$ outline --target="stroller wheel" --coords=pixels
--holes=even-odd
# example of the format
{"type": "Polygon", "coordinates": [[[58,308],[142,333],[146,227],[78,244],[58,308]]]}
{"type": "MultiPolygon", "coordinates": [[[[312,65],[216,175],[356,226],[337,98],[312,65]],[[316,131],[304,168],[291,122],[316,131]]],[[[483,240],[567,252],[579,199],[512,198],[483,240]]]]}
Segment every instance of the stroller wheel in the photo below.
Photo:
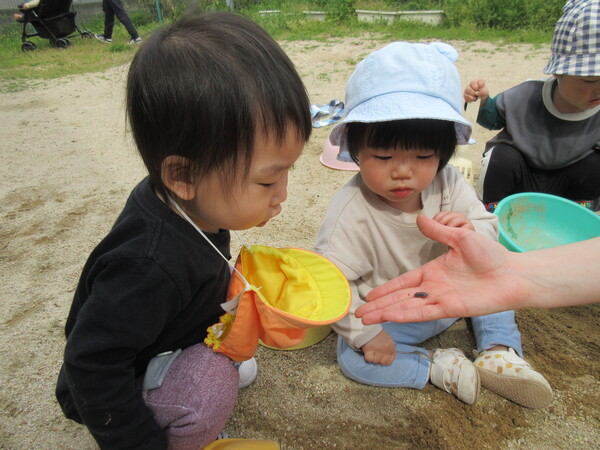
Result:
{"type": "Polygon", "coordinates": [[[94,34],[87,30],[86,30],[81,33],[81,37],[84,39],[91,39],[94,35],[94,34]]]}
{"type": "Polygon", "coordinates": [[[70,46],[71,43],[69,39],[63,38],[59,39],[57,39],[55,43],[56,47],[59,48],[64,49],[70,46]]]}
{"type": "Polygon", "coordinates": [[[21,48],[23,52],[25,52],[32,51],[36,49],[36,44],[30,41],[25,41],[24,43],[23,41],[21,48]]]}

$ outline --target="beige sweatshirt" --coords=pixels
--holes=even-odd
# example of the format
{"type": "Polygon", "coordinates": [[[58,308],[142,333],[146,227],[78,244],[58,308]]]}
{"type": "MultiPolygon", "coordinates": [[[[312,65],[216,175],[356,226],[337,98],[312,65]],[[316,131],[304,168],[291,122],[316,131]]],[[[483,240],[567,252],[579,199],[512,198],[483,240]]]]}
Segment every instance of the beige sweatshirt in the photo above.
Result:
{"type": "Polygon", "coordinates": [[[370,290],[408,271],[418,267],[447,251],[447,247],[423,236],[416,226],[416,217],[420,212],[431,218],[440,211],[450,210],[464,213],[473,224],[477,232],[497,240],[497,216],[487,212],[472,188],[456,168],[448,166],[439,172],[432,183],[422,194],[423,209],[417,213],[403,213],[391,207],[365,186],[359,173],[336,193],[330,204],[318,234],[315,250],[336,264],[349,280],[352,292],[352,305],[348,315],[332,326],[352,348],[359,349],[381,331],[381,325],[365,325],[353,315],[356,308],[361,305],[370,290]]]}

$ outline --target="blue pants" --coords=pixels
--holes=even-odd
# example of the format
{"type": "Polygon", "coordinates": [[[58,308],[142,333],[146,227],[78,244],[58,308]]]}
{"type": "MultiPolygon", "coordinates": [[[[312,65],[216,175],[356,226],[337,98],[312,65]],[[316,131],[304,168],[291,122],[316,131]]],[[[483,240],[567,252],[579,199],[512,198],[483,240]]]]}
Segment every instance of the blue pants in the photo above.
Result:
{"type": "MultiPolygon", "coordinates": [[[[338,336],[337,357],[339,366],[344,375],[353,380],[365,384],[386,387],[405,387],[417,389],[422,389],[427,383],[429,379],[430,362],[427,349],[417,346],[430,338],[439,334],[448,328],[459,319],[443,319],[441,320],[418,323],[406,323],[402,324],[390,322],[383,324],[384,329],[396,343],[396,357],[393,363],[387,366],[365,362],[363,353],[355,350],[348,346],[342,338],[338,336]]],[[[477,345],[477,352],[486,350],[496,345],[504,345],[512,348],[522,357],[521,336],[514,319],[514,310],[499,313],[480,317],[475,317],[471,319],[477,345]]]]}

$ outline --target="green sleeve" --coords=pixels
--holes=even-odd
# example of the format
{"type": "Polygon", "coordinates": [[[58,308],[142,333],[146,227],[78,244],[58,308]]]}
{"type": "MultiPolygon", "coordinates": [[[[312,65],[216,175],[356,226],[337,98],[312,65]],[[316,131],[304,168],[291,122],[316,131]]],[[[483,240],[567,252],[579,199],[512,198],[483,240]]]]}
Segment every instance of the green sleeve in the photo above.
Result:
{"type": "Polygon", "coordinates": [[[484,105],[480,107],[477,118],[477,123],[483,127],[487,129],[493,130],[497,130],[501,129],[505,127],[506,123],[504,119],[500,114],[497,107],[496,102],[497,97],[488,97],[484,105]]]}

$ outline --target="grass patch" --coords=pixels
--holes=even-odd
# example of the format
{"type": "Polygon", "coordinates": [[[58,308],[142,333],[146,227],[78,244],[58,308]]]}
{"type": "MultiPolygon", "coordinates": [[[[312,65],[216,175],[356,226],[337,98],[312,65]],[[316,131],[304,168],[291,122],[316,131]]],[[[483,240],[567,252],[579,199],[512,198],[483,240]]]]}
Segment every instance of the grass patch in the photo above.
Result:
{"type": "MultiPolygon", "coordinates": [[[[70,38],[71,44],[67,49],[60,49],[53,46],[50,40],[37,37],[27,38],[37,46],[34,51],[25,52],[21,50],[21,37],[22,27],[16,25],[12,27],[7,27],[0,36],[0,92],[9,92],[24,89],[34,80],[49,80],[69,75],[103,71],[130,62],[138,46],[126,44],[130,37],[122,26],[115,26],[112,44],[108,45],[93,38],[85,38],[78,36],[70,38]]],[[[158,24],[150,24],[138,28],[142,36],[148,34],[156,28],[158,24]]],[[[102,30],[102,25],[96,25],[93,30],[102,30]]],[[[77,24],[82,31],[88,29],[77,24]]]]}
{"type": "MultiPolygon", "coordinates": [[[[277,4],[280,13],[267,15],[259,13],[261,7],[257,6],[245,10],[241,13],[258,23],[278,41],[306,40],[315,42],[314,46],[338,38],[376,39],[380,41],[405,40],[411,41],[452,40],[493,42],[500,46],[512,44],[530,43],[538,46],[549,43],[552,37],[552,32],[526,28],[516,30],[488,29],[477,29],[475,25],[463,24],[459,26],[433,26],[417,22],[398,21],[392,24],[359,22],[352,17],[339,21],[332,15],[324,22],[311,20],[303,13],[310,5],[306,3],[283,2],[277,4]]],[[[72,45],[66,49],[55,48],[48,40],[35,37],[29,39],[37,45],[36,51],[21,52],[21,25],[15,24],[0,29],[0,93],[24,89],[34,80],[49,80],[68,75],[103,71],[130,62],[138,47],[126,44],[130,36],[120,24],[115,26],[112,45],[108,45],[95,39],[71,38],[72,45]]],[[[148,37],[160,24],[137,17],[136,25],[142,37],[148,37]]],[[[78,24],[80,29],[98,32],[102,29],[101,18],[85,26],[78,24]]],[[[376,6],[383,6],[383,1],[376,6]]]]}
{"type": "Polygon", "coordinates": [[[366,1],[356,0],[354,3],[356,9],[366,10],[387,11],[425,10],[439,10],[443,8],[439,1],[401,1],[379,0],[364,0],[366,1]]]}
{"type": "Polygon", "coordinates": [[[511,30],[493,29],[480,30],[472,25],[464,25],[459,27],[433,26],[417,22],[405,21],[398,21],[392,24],[376,22],[370,23],[357,21],[338,24],[333,23],[302,20],[286,22],[284,26],[269,20],[265,20],[260,17],[252,16],[251,18],[260,24],[277,40],[310,40],[321,41],[339,37],[358,37],[362,35],[371,33],[379,35],[386,39],[395,40],[425,41],[436,40],[455,40],[492,42],[500,45],[528,43],[540,45],[550,43],[552,39],[552,32],[530,29],[511,30]]]}

